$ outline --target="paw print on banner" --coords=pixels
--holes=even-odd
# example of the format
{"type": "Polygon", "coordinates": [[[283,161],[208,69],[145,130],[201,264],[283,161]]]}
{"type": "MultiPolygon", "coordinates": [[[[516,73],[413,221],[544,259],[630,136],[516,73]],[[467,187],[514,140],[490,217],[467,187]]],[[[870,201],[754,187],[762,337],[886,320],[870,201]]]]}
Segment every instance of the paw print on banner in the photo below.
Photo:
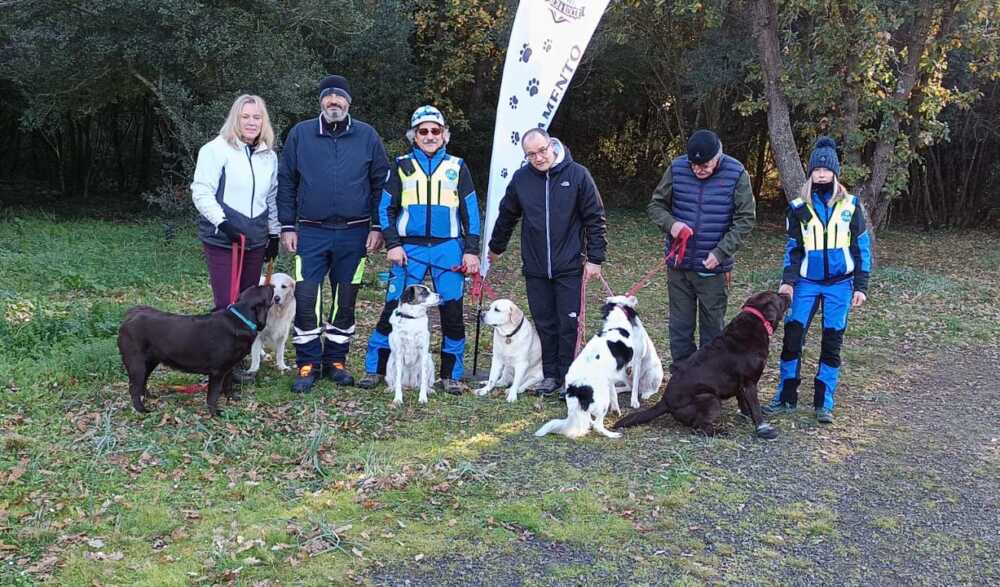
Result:
{"type": "Polygon", "coordinates": [[[515,96],[511,96],[509,100],[510,108],[513,109],[517,109],[517,108],[519,101],[516,95],[515,96]]]}
{"type": "Polygon", "coordinates": [[[543,49],[546,53],[547,52],[551,51],[552,47],[552,40],[547,38],[543,44],[543,49]]]}
{"type": "Polygon", "coordinates": [[[500,172],[500,176],[505,179],[508,175],[508,171],[507,168],[502,168],[500,172]]]}
{"type": "Polygon", "coordinates": [[[534,78],[529,81],[526,90],[531,97],[535,96],[539,91],[539,81],[534,78]]]}
{"type": "Polygon", "coordinates": [[[513,131],[511,134],[511,138],[512,144],[518,144],[520,140],[520,135],[518,131],[513,131]]]}
{"type": "Polygon", "coordinates": [[[532,50],[529,44],[525,43],[520,51],[520,60],[525,63],[528,63],[530,59],[532,54],[532,50]]]}

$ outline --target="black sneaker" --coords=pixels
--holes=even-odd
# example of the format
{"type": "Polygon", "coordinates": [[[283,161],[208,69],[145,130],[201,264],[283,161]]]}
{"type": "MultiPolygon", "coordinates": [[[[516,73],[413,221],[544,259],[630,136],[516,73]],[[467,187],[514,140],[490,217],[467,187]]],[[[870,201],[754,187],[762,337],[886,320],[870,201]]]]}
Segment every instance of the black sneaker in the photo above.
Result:
{"type": "Polygon", "coordinates": [[[446,393],[457,396],[462,395],[464,389],[462,385],[457,379],[440,379],[440,388],[446,393]]]}
{"type": "Polygon", "coordinates": [[[298,373],[292,385],[292,393],[309,393],[319,376],[318,370],[310,363],[299,368],[298,373]]]}
{"type": "Polygon", "coordinates": [[[531,389],[531,392],[540,397],[548,397],[554,395],[560,386],[557,380],[553,378],[545,378],[531,389]]]}
{"type": "Polygon", "coordinates": [[[379,385],[384,379],[383,375],[376,373],[366,373],[357,383],[357,387],[364,389],[373,389],[379,385]]]}
{"type": "Polygon", "coordinates": [[[346,369],[343,363],[337,362],[333,362],[330,367],[324,370],[323,376],[338,385],[345,386],[350,386],[354,385],[355,381],[353,377],[346,369]]]}

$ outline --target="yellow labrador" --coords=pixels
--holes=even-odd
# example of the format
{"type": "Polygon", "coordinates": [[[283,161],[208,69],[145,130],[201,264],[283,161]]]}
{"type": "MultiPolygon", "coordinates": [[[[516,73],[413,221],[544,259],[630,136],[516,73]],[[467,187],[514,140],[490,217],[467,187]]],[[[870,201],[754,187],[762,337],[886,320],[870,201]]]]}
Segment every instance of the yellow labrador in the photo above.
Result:
{"type": "MultiPolygon", "coordinates": [[[[271,285],[274,289],[274,303],[269,310],[266,327],[258,335],[251,349],[251,365],[247,373],[255,373],[259,370],[262,359],[269,358],[264,351],[265,345],[275,353],[275,362],[278,369],[283,372],[291,369],[285,362],[284,354],[289,331],[294,319],[296,308],[296,302],[294,294],[295,286],[295,280],[290,276],[284,273],[274,273],[271,277],[271,285]]],[[[261,277],[260,285],[264,284],[265,277],[261,277]]]]}
{"type": "Polygon", "coordinates": [[[532,324],[513,301],[506,299],[499,299],[494,301],[483,315],[483,322],[494,328],[492,359],[489,378],[485,385],[473,392],[479,396],[484,396],[497,387],[509,386],[506,398],[508,402],[515,402],[519,393],[543,380],[541,348],[540,340],[532,324]]]}

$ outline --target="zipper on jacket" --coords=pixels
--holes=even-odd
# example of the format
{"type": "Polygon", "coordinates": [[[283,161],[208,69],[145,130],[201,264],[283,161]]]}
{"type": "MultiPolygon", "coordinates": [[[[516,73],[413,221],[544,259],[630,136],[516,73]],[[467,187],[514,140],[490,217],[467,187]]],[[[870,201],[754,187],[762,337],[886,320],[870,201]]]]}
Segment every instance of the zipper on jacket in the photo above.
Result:
{"type": "Polygon", "coordinates": [[[431,204],[433,192],[433,185],[431,175],[425,173],[427,178],[426,183],[426,190],[425,194],[426,202],[426,220],[425,237],[429,237],[431,234],[431,225],[432,209],[431,204]]]}
{"type": "Polygon", "coordinates": [[[254,218],[254,211],[253,213],[255,194],[256,190],[255,183],[255,175],[253,167],[252,158],[252,154],[251,147],[247,144],[246,149],[248,161],[250,167],[252,184],[252,185],[249,214],[249,218],[252,219],[254,218]]]}
{"type": "Polygon", "coordinates": [[[548,278],[552,280],[552,257],[551,250],[550,227],[550,175],[549,171],[546,171],[545,188],[545,219],[547,262],[547,270],[548,278]]]}
{"type": "Polygon", "coordinates": [[[824,206],[826,214],[826,218],[823,222],[823,248],[824,270],[824,281],[830,280],[829,264],[828,251],[829,253],[828,231],[829,223],[832,213],[832,209],[828,207],[826,203],[821,202],[824,206]]]}
{"type": "MultiPolygon", "coordinates": [[[[700,181],[698,201],[694,231],[694,234],[699,234],[701,230],[701,225],[700,227],[702,213],[705,185],[705,180],[700,181]]],[[[695,249],[697,249],[697,242],[695,242],[695,249]]],[[[695,266],[696,270],[697,266],[695,266]]]]}

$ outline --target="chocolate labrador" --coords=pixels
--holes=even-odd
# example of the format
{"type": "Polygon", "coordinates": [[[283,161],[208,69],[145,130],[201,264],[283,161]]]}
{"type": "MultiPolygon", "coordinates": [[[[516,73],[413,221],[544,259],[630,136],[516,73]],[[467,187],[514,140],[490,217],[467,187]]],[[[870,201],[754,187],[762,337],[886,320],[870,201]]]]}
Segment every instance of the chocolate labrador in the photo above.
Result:
{"type": "Polygon", "coordinates": [[[769,352],[769,338],[781,320],[790,302],[790,297],[772,292],[763,292],[751,296],[721,334],[682,363],[678,371],[671,377],[661,400],[648,409],[632,413],[615,423],[613,428],[618,429],[643,424],[669,412],[680,422],[712,436],[716,431],[716,424],[721,412],[721,400],[737,396],[741,413],[753,419],[758,436],[769,439],[777,438],[778,432],[763,420],[758,399],[758,382],[766,365],[769,352]]]}
{"type": "Polygon", "coordinates": [[[151,373],[160,364],[185,372],[207,374],[209,378],[207,401],[209,412],[212,416],[219,416],[218,399],[222,393],[233,400],[231,371],[249,352],[258,332],[265,327],[268,310],[274,301],[274,288],[268,285],[251,287],[243,291],[235,304],[207,315],[191,316],[167,313],[148,306],[136,306],[127,311],[119,329],[118,346],[129,380],[129,389],[134,409],[139,413],[147,412],[142,399],[147,393],[146,384],[151,373]]]}

